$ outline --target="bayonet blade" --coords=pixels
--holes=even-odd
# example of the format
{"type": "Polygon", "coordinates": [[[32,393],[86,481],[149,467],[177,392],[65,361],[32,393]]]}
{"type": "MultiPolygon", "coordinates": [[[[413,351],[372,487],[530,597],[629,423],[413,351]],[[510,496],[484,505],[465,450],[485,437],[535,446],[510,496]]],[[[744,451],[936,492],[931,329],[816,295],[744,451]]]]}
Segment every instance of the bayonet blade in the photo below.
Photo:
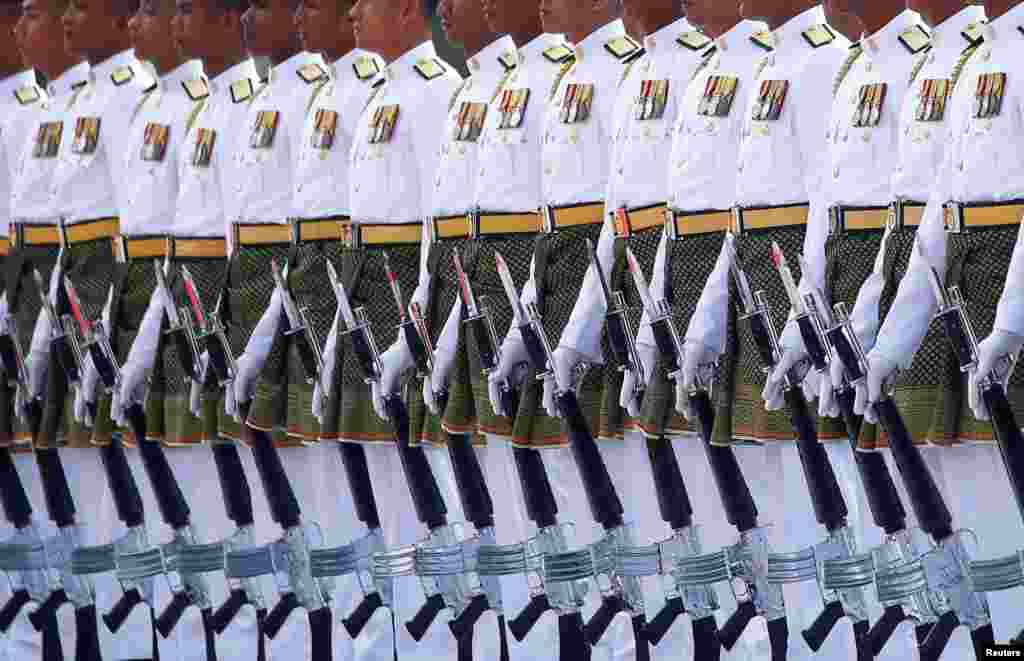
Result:
{"type": "Polygon", "coordinates": [[[326,264],[328,275],[334,291],[346,328],[350,331],[355,329],[357,322],[345,289],[331,261],[327,260],[326,264]]]}
{"type": "Polygon", "coordinates": [[[65,275],[63,279],[65,288],[72,314],[78,323],[84,339],[88,340],[91,335],[92,325],[85,315],[75,288],[69,277],[65,275]]]}
{"type": "Polygon", "coordinates": [[[459,282],[460,291],[463,302],[466,306],[470,317],[475,317],[479,315],[479,309],[467,275],[464,270],[460,257],[457,252],[453,252],[453,261],[456,269],[459,282]]]}
{"type": "Polygon", "coordinates": [[[752,313],[756,308],[756,304],[748,281],[746,275],[742,269],[733,243],[734,239],[731,235],[727,235],[723,245],[728,255],[730,262],[729,267],[734,279],[738,293],[741,299],[745,312],[752,313]]]}
{"type": "Polygon", "coordinates": [[[174,330],[181,327],[181,320],[173,299],[171,292],[166,283],[165,275],[170,270],[170,263],[167,259],[162,267],[159,260],[154,260],[154,269],[156,277],[157,289],[163,299],[163,304],[171,329],[174,330]]]}
{"type": "Polygon", "coordinates": [[[592,267],[596,271],[606,305],[609,309],[613,305],[613,301],[609,287],[594,242],[588,238],[586,240],[592,267]]]}
{"type": "Polygon", "coordinates": [[[401,285],[395,273],[391,268],[389,257],[386,252],[383,255],[384,265],[392,295],[400,313],[400,317],[402,324],[407,320],[407,315],[403,300],[401,289],[401,285]]]}
{"type": "Polygon", "coordinates": [[[288,275],[282,269],[275,258],[271,263],[271,268],[276,287],[278,288],[283,306],[290,325],[293,330],[297,329],[301,327],[301,316],[295,306],[295,303],[287,289],[287,285],[285,279],[288,275]]]}
{"type": "Polygon", "coordinates": [[[627,264],[644,307],[649,316],[653,318],[657,316],[656,309],[648,284],[637,259],[631,248],[627,247],[626,251],[627,259],[627,264]]]}
{"type": "Polygon", "coordinates": [[[770,255],[775,267],[778,271],[791,305],[795,313],[800,314],[804,312],[804,305],[802,301],[796,284],[784,253],[778,243],[773,241],[771,247],[770,255]]]}
{"type": "Polygon", "coordinates": [[[509,269],[504,259],[500,253],[495,251],[496,268],[503,287],[518,324],[522,324],[525,319],[525,313],[509,269]]]}
{"type": "Polygon", "coordinates": [[[207,327],[206,317],[202,302],[200,293],[189,270],[186,265],[181,265],[181,271],[184,288],[198,326],[204,329],[207,327]]]}
{"type": "Polygon", "coordinates": [[[944,308],[948,306],[948,296],[946,290],[923,245],[922,241],[919,239],[914,242],[919,255],[925,265],[929,281],[939,307],[944,308]]]}

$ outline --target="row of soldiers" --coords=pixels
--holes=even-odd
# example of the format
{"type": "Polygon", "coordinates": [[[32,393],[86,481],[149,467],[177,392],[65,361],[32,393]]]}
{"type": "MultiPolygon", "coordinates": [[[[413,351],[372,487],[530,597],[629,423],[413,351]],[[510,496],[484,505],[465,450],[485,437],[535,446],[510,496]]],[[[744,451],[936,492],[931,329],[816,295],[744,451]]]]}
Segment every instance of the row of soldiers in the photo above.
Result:
{"type": "MultiPolygon", "coordinates": [[[[1024,405],[1020,376],[1002,368],[1024,343],[1022,303],[1011,281],[1021,267],[1017,237],[1022,212],[1016,139],[1024,116],[1011,74],[1024,50],[1024,9],[1014,0],[832,0],[599,0],[591,1],[423,0],[176,0],[27,0],[2,12],[14,38],[1,43],[5,113],[0,121],[9,225],[0,316],[12,348],[0,394],[0,434],[15,451],[3,483],[22,482],[59,531],[73,531],[78,571],[53,571],[25,594],[44,604],[61,584],[75,608],[58,610],[41,639],[17,618],[7,639],[12,659],[263,658],[362,659],[793,658],[961,658],[1022,626],[1010,592],[960,589],[966,579],[928,582],[928,598],[898,612],[858,588],[818,590],[824,561],[888,547],[910,561],[914,524],[933,538],[934,557],[968,558],[958,525],[975,531],[980,558],[1018,552],[1022,524],[983,396],[994,369],[1013,412],[1024,405]],[[810,565],[782,587],[752,561],[739,582],[686,582],[671,566],[655,580],[590,562],[661,540],[667,531],[685,552],[657,545],[658,566],[735,541],[748,553],[813,547],[810,565]],[[948,307],[946,286],[958,288],[979,338],[968,370],[932,317],[948,307]],[[429,32],[434,17],[468,55],[465,79],[438,57],[429,32]],[[836,320],[857,359],[817,347],[800,318],[827,326],[836,320]],[[145,512],[159,512],[175,543],[149,573],[129,570],[163,536],[145,512]],[[588,591],[539,562],[583,548],[567,574],[598,577],[588,591]],[[165,561],[223,538],[203,572],[165,561]],[[827,614],[855,626],[815,635],[823,595],[827,614]],[[509,571],[486,570],[484,547],[505,550],[509,571]],[[894,474],[896,466],[886,509],[867,475],[894,474]],[[55,465],[70,478],[64,508],[56,506],[55,465]],[[881,401],[902,409],[902,433],[880,416],[881,401]],[[123,618],[95,629],[96,612],[117,603],[123,618]],[[759,620],[752,628],[724,616],[719,601],[759,620]],[[474,561],[436,569],[455,550],[474,561]],[[261,81],[251,57],[270,59],[269,76],[261,81]],[[881,617],[893,630],[868,636],[867,625],[881,617]],[[940,481],[928,510],[919,486],[940,481]],[[181,623],[164,616],[167,602],[182,604],[181,623]],[[121,533],[113,559],[100,548],[121,533]],[[96,646],[82,645],[91,616],[96,646]],[[199,578],[217,567],[229,582],[199,578]],[[670,625],[685,610],[694,627],[670,625]]],[[[39,517],[4,490],[3,506],[17,535],[34,528],[39,517]]],[[[7,562],[12,576],[30,576],[27,565],[7,562]]]]}

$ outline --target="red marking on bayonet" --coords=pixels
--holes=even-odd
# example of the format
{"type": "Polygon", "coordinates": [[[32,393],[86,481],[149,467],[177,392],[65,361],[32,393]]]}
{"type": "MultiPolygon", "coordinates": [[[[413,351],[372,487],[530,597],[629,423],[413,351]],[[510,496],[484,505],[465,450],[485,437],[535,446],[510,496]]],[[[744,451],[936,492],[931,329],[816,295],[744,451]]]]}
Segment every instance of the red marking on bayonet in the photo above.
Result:
{"type": "Polygon", "coordinates": [[[89,338],[92,328],[92,323],[84,314],[75,288],[73,284],[67,276],[64,277],[65,288],[72,313],[78,323],[84,338],[89,338]]]}

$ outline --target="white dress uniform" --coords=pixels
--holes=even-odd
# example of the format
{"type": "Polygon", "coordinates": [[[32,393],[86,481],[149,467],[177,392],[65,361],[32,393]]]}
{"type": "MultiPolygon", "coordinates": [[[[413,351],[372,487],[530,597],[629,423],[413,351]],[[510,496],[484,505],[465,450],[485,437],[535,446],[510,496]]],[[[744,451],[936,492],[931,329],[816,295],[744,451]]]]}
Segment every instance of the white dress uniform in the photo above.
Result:
{"type": "MultiPolygon", "coordinates": [[[[1019,199],[1024,175],[1019,159],[1013,158],[1021,128],[1022,99],[1011,83],[1024,55],[1024,40],[1019,29],[1024,23],[1024,5],[1017,5],[981,29],[984,42],[968,61],[947,105],[947,122],[933,139],[946,148],[916,241],[924,245],[931,265],[945,279],[948,265],[947,253],[952,237],[945,232],[946,217],[941,206],[944,202],[1006,204],[1019,199]],[[994,116],[984,111],[985,98],[978,87],[992,74],[1007,76],[1000,110],[994,116]]],[[[993,444],[936,449],[929,461],[946,496],[956,526],[973,530],[979,542],[972,551],[978,560],[1011,553],[1019,547],[1024,528],[1010,490],[1010,485],[997,447],[993,444]]],[[[894,302],[868,359],[880,356],[894,365],[908,366],[924,335],[937,306],[924,261],[915,250],[894,302]]],[[[1015,287],[1010,286],[1020,274],[1020,240],[1016,242],[994,324],[995,331],[1020,333],[1015,310],[1015,287]]],[[[1015,634],[1021,626],[1019,611],[1012,606],[1015,591],[987,593],[997,641],[1015,634]]],[[[955,634],[945,658],[957,658],[958,650],[971,650],[968,634],[963,628],[955,634]]],[[[998,281],[1003,258],[987,264],[988,276],[998,281]]],[[[987,312],[967,298],[967,314],[974,319],[987,312]]],[[[1019,222],[1019,212],[1012,206],[999,214],[1008,222],[1019,222]]],[[[969,211],[965,213],[969,227],[972,221],[969,211]]]]}
{"type": "MultiPolygon", "coordinates": [[[[435,180],[440,158],[438,147],[449,103],[459,83],[458,75],[439,61],[433,44],[427,40],[387,64],[374,84],[374,91],[358,122],[352,144],[349,169],[351,217],[354,223],[422,223],[431,217],[435,180]],[[387,138],[381,139],[380,128],[372,120],[381,108],[395,119],[387,138]]],[[[383,660],[393,657],[392,638],[399,658],[447,658],[450,633],[440,616],[419,645],[411,638],[404,625],[422,605],[424,597],[418,579],[396,579],[394,589],[394,635],[391,616],[383,609],[378,611],[356,643],[357,658],[383,660]]],[[[390,443],[365,445],[369,468],[387,546],[404,546],[421,540],[425,532],[417,519],[397,452],[390,443]]],[[[382,342],[390,337],[390,329],[375,329],[382,342]]]]}

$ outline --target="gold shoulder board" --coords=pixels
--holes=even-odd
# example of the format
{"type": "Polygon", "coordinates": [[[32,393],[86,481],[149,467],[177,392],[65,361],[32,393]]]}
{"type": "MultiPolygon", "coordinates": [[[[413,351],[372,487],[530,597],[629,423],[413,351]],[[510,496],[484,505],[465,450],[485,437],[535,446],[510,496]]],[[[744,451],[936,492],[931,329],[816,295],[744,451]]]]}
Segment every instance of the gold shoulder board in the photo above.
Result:
{"type": "Polygon", "coordinates": [[[421,59],[414,65],[414,69],[426,80],[432,80],[444,74],[446,70],[444,65],[437,58],[421,59]]]}
{"type": "Polygon", "coordinates": [[[926,30],[920,25],[914,25],[901,33],[898,38],[900,42],[910,53],[915,54],[919,53],[930,45],[930,37],[926,30]]]}
{"type": "Polygon", "coordinates": [[[813,26],[802,32],[803,37],[812,48],[818,48],[831,43],[835,40],[835,36],[831,29],[826,24],[822,24],[813,26]]]}
{"type": "Polygon", "coordinates": [[[230,87],[230,91],[233,103],[237,104],[245,101],[251,98],[254,90],[251,78],[243,78],[232,83],[230,87]]]}
{"type": "Polygon", "coordinates": [[[297,71],[298,76],[307,84],[311,84],[320,80],[326,76],[326,72],[318,63],[311,63],[301,67],[297,71]]]}
{"type": "Polygon", "coordinates": [[[750,37],[750,41],[761,48],[767,51],[770,51],[774,48],[772,35],[770,31],[760,31],[753,33],[750,37]]]}
{"type": "Polygon", "coordinates": [[[640,45],[627,35],[609,40],[604,46],[607,51],[620,60],[633,53],[640,48],[640,45]]]}
{"type": "Polygon", "coordinates": [[[510,71],[518,66],[518,56],[516,52],[512,51],[506,51],[499,56],[498,59],[506,71],[510,71]]]}
{"type": "Polygon", "coordinates": [[[705,48],[711,41],[705,34],[697,30],[692,30],[680,34],[676,40],[678,44],[692,51],[699,51],[705,48]]]}
{"type": "Polygon", "coordinates": [[[353,62],[353,69],[355,74],[359,80],[367,80],[379,73],[379,65],[374,58],[367,56],[361,56],[353,62]]]}
{"type": "Polygon", "coordinates": [[[979,43],[983,38],[983,27],[985,23],[984,21],[980,22],[973,22],[966,26],[960,34],[971,44],[979,43]]]}
{"type": "Polygon", "coordinates": [[[543,52],[543,56],[551,62],[554,63],[559,64],[563,63],[573,56],[573,51],[568,46],[561,44],[547,48],[543,52]]]}
{"type": "Polygon", "coordinates": [[[34,85],[25,85],[15,90],[14,95],[19,103],[22,105],[28,105],[36,102],[41,98],[39,88],[34,85]]]}
{"type": "Polygon", "coordinates": [[[209,90],[206,81],[200,77],[196,79],[188,80],[182,82],[182,85],[186,93],[192,101],[197,101],[209,97],[209,90]]]}
{"type": "Polygon", "coordinates": [[[135,75],[134,71],[129,65],[115,69],[111,74],[111,80],[115,85],[120,86],[132,80],[135,75]]]}

